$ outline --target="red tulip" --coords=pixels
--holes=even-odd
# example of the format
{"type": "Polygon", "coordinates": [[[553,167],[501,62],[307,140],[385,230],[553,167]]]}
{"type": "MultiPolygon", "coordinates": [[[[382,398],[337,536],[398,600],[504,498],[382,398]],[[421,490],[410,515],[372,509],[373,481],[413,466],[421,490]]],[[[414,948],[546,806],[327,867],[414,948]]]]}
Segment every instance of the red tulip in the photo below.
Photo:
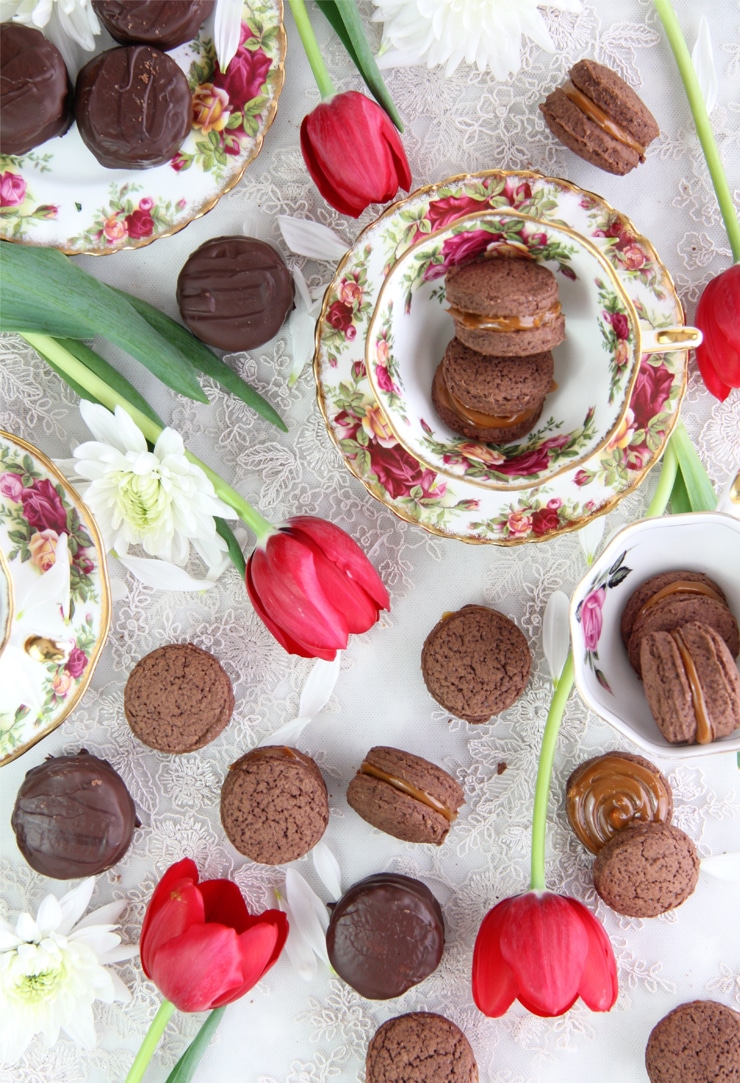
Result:
{"type": "Polygon", "coordinates": [[[696,325],[703,333],[703,342],[696,350],[697,360],[702,377],[708,390],[721,401],[725,400],[733,387],[740,387],[740,263],[732,266],[710,281],[702,293],[696,312],[696,325]]]}
{"type": "Polygon", "coordinates": [[[411,172],[398,132],[384,110],[366,96],[356,91],[349,91],[335,95],[323,102],[303,119],[300,136],[302,154],[311,177],[328,203],[343,214],[357,218],[371,203],[384,203],[395,197],[399,187],[408,192],[411,182],[411,172]]]}
{"type": "Polygon", "coordinates": [[[254,608],[269,630],[289,653],[332,660],[337,650],[346,647],[349,634],[366,632],[377,620],[381,609],[390,608],[388,592],[374,568],[359,546],[344,531],[327,521],[312,516],[297,516],[268,536],[252,553],[247,562],[246,585],[254,608]]]}
{"type": "Polygon", "coordinates": [[[475,1003],[486,1016],[502,1016],[516,998],[531,1013],[545,1017],[558,1016],[569,1010],[579,996],[593,1011],[608,1011],[617,998],[616,964],[610,942],[603,928],[591,912],[575,899],[542,891],[529,892],[506,899],[490,910],[482,922],[474,947],[472,981],[475,1003]]]}
{"type": "Polygon", "coordinates": [[[167,999],[183,1012],[195,1012],[223,1006],[239,998],[255,985],[278,958],[287,937],[288,927],[286,915],[276,909],[251,917],[236,883],[226,880],[213,880],[200,883],[197,867],[191,859],[184,859],[169,868],[156,887],[146,912],[140,937],[140,952],[143,969],[167,999]]]}

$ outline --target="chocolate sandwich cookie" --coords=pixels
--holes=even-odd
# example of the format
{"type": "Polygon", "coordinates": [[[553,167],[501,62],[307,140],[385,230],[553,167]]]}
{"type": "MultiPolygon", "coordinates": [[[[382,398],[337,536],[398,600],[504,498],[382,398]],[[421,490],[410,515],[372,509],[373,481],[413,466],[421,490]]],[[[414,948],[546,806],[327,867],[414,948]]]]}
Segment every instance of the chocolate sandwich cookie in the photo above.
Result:
{"type": "Polygon", "coordinates": [[[113,39],[123,45],[148,44],[168,51],[196,37],[199,29],[214,8],[214,0],[92,0],[92,8],[113,39]]]}
{"type": "Polygon", "coordinates": [[[307,853],[320,840],[328,824],[329,814],[327,789],[319,768],[311,757],[287,746],[264,746],[252,750],[231,765],[222,788],[220,809],[222,825],[230,841],[240,853],[261,864],[275,865],[293,861],[307,853]]]}
{"type": "Polygon", "coordinates": [[[146,44],[109,49],[90,60],[81,70],[77,78],[75,97],[75,116],[81,138],[100,164],[111,169],[144,169],[164,164],[172,158],[192,128],[192,99],[187,79],[172,57],[146,44]]]}
{"type": "Polygon", "coordinates": [[[414,1012],[387,1020],[376,1032],[368,1047],[366,1057],[366,1083],[478,1083],[479,1075],[473,1051],[465,1035],[455,1023],[440,1014],[425,1012],[414,1012]]]}
{"type": "Polygon", "coordinates": [[[550,350],[565,339],[565,320],[560,306],[556,279],[549,269],[529,259],[493,257],[451,267],[445,276],[446,296],[454,323],[456,336],[463,344],[480,353],[500,357],[522,357],[550,350]]]}
{"type": "Polygon", "coordinates": [[[654,577],[640,586],[629,600],[622,617],[621,628],[630,662],[637,673],[641,675],[640,655],[642,639],[647,634],[661,631],[671,632],[687,623],[697,621],[712,626],[724,639],[733,657],[740,653],[740,633],[736,619],[727,604],[725,595],[709,577],[696,573],[666,573],[674,578],[666,580],[661,576],[654,577]]]}
{"type": "Polygon", "coordinates": [[[645,1063],[650,1083],[740,1083],[740,1013],[721,1003],[709,1000],[697,1000],[680,1005],[658,1022],[651,1032],[646,1046],[645,1063]]]}
{"type": "Polygon", "coordinates": [[[732,733],[740,726],[740,675],[733,658],[722,637],[709,625],[697,622],[690,622],[666,632],[660,631],[644,635],[641,644],[640,662],[646,697],[655,721],[666,740],[672,743],[706,744],[732,733]]]}
{"type": "Polygon", "coordinates": [[[275,336],[293,308],[294,289],[292,277],[282,257],[271,245],[259,240],[242,236],[223,236],[207,241],[191,254],[179,274],[177,285],[177,301],[183,320],[194,334],[209,345],[232,352],[257,348],[275,336]]]}
{"type": "Polygon", "coordinates": [[[699,876],[699,860],[693,841],[682,831],[669,823],[649,822],[636,824],[619,832],[599,850],[593,868],[594,885],[599,895],[612,909],[624,915],[643,918],[657,916],[682,904],[694,892],[699,876]]]}
{"type": "Polygon", "coordinates": [[[422,882],[402,874],[382,873],[369,876],[351,887],[334,906],[326,935],[327,950],[331,965],[342,979],[365,998],[382,1000],[399,996],[431,974],[440,962],[444,947],[444,922],[440,905],[430,890],[422,882]]]}
{"type": "Polygon", "coordinates": [[[42,143],[67,131],[73,120],[72,89],[64,61],[57,47],[37,29],[12,21],[0,22],[0,154],[16,156],[23,155],[42,143]]]}
{"type": "Polygon", "coordinates": [[[521,358],[500,357],[480,354],[453,337],[433,378],[432,400],[439,415],[453,430],[469,438],[491,443],[504,443],[518,439],[531,430],[541,414],[545,397],[552,388],[554,365],[551,351],[547,351],[521,358]]]}
{"type": "Polygon", "coordinates": [[[653,116],[632,88],[614,70],[585,58],[571,68],[568,81],[551,93],[539,107],[550,130],[567,147],[586,161],[612,174],[625,175],[645,159],[646,148],[659,134],[659,127],[653,116]]]}
{"type": "Polygon", "coordinates": [[[79,754],[49,758],[27,773],[17,795],[11,818],[11,823],[18,847],[29,865],[40,874],[57,879],[74,879],[96,875],[119,862],[130,846],[134,830],[138,823],[134,803],[122,778],[108,762],[82,750],[79,754]]]}
{"type": "Polygon", "coordinates": [[[670,822],[673,810],[672,790],[665,776],[655,765],[640,755],[619,751],[611,751],[585,761],[572,772],[566,784],[566,811],[571,827],[581,842],[593,853],[598,853],[602,846],[622,830],[638,822],[670,822]]]}
{"type": "Polygon", "coordinates": [[[140,660],[131,672],[124,691],[124,713],[133,732],[145,745],[163,752],[186,753],[201,748],[219,735],[230,720],[234,706],[233,688],[227,673],[214,656],[191,643],[168,645],[158,648],[140,660]]]}
{"type": "Polygon", "coordinates": [[[367,822],[390,835],[408,842],[442,844],[464,800],[463,791],[454,778],[441,768],[421,757],[395,748],[376,746],[369,750],[347,790],[347,802],[367,822]]]}
{"type": "Polygon", "coordinates": [[[531,665],[531,653],[525,637],[513,621],[494,609],[480,605],[467,605],[456,612],[446,614],[430,632],[423,645],[421,659],[422,675],[429,692],[438,703],[451,713],[474,724],[481,724],[508,708],[519,698],[528,681],[531,665]]]}

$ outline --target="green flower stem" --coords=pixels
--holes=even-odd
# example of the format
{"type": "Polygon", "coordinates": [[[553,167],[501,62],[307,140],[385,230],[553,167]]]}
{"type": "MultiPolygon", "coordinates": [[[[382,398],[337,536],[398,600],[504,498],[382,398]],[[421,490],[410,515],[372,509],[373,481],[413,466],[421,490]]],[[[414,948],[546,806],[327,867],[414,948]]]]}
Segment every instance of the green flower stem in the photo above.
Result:
{"type": "Polygon", "coordinates": [[[141,1080],[159,1041],[175,1009],[175,1004],[165,999],[160,1006],[150,1026],[126,1078],[125,1083],[137,1083],[141,1080]]]}
{"type": "Polygon", "coordinates": [[[684,86],[699,139],[707,164],[729,240],[734,262],[740,262],[740,223],[733,204],[733,200],[717,147],[695,69],[672,4],[669,0],[653,0],[654,6],[662,22],[684,86]]]}
{"type": "MultiPolygon", "coordinates": [[[[545,890],[545,847],[547,811],[557,739],[566,704],[574,684],[574,670],[571,650],[568,655],[561,675],[557,682],[546,720],[538,765],[532,821],[531,852],[531,870],[530,889],[535,890],[545,890]]],[[[660,479],[655,493],[646,513],[646,517],[658,517],[665,512],[676,475],[677,463],[676,455],[669,442],[663,457],[660,479]]]]}
{"type": "Polygon", "coordinates": [[[330,97],[335,93],[335,88],[325,64],[308,15],[305,0],[289,0],[294,20],[313,74],[323,99],[330,97]]]}
{"type": "MultiPolygon", "coordinates": [[[[81,388],[88,391],[97,400],[111,410],[118,406],[123,407],[149,442],[155,444],[163,429],[126,400],[53,338],[49,336],[29,332],[21,335],[39,354],[51,362],[81,388]]],[[[236,512],[239,517],[256,536],[258,543],[275,531],[274,526],[257,511],[232,487],[208,466],[187,450],[186,456],[190,462],[200,467],[212,483],[218,496],[236,512]]]]}

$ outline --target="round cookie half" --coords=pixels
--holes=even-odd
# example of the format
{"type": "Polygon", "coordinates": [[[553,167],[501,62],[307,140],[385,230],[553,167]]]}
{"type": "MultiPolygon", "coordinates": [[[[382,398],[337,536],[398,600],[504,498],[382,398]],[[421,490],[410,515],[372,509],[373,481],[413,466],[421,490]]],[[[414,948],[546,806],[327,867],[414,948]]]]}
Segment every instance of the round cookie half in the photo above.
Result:
{"type": "Polygon", "coordinates": [[[531,653],[524,635],[511,620],[496,610],[480,605],[467,605],[456,612],[445,615],[431,631],[423,644],[421,659],[422,675],[429,692],[438,703],[453,714],[474,724],[483,723],[512,705],[523,692],[528,680],[531,666],[531,653]]]}
{"type": "Polygon", "coordinates": [[[478,1069],[470,1043],[460,1028],[450,1020],[436,1013],[414,1012],[388,1019],[377,1031],[369,1044],[366,1057],[366,1083],[478,1083],[478,1069]]]}
{"type": "Polygon", "coordinates": [[[719,1002],[708,1000],[697,1000],[680,1005],[658,1022],[651,1032],[646,1048],[645,1063],[650,1083],[740,1083],[740,1013],[719,1002]]]}
{"type": "Polygon", "coordinates": [[[113,38],[121,44],[148,44],[168,51],[196,37],[201,25],[213,10],[215,0],[92,0],[93,10],[113,38]]]}
{"type": "Polygon", "coordinates": [[[0,154],[16,156],[22,155],[50,139],[63,134],[70,127],[73,117],[71,84],[63,58],[57,47],[36,28],[11,21],[5,21],[0,24],[0,154]]]}
{"type": "Polygon", "coordinates": [[[140,660],[131,672],[124,691],[124,713],[133,732],[143,743],[162,752],[185,753],[201,748],[220,734],[230,720],[234,706],[234,693],[228,674],[213,655],[191,643],[166,645],[155,650],[140,660]]]}
{"type": "Polygon", "coordinates": [[[261,864],[275,865],[293,861],[307,853],[322,837],[328,823],[329,813],[327,789],[319,768],[311,757],[286,746],[263,746],[248,752],[231,766],[224,782],[221,795],[221,821],[228,838],[240,853],[261,864]]]}
{"type": "Polygon", "coordinates": [[[665,776],[655,765],[640,755],[619,751],[611,751],[583,762],[571,774],[566,785],[566,811],[571,827],[578,838],[592,853],[596,853],[619,832],[635,823],[644,822],[670,822],[673,810],[672,790],[665,776]]]}
{"type": "Polygon", "coordinates": [[[529,433],[542,415],[543,402],[522,412],[523,416],[514,420],[510,417],[476,417],[463,407],[455,405],[445,381],[443,362],[436,369],[432,385],[432,403],[439,417],[454,431],[470,439],[491,444],[502,444],[514,441],[529,433]]]}
{"type": "Polygon", "coordinates": [[[628,657],[637,674],[642,677],[640,656],[643,638],[650,633],[663,632],[673,632],[689,622],[698,622],[713,627],[725,641],[733,658],[740,652],[740,633],[736,619],[730,609],[723,602],[704,595],[688,594],[673,594],[662,599],[641,612],[634,622],[628,645],[628,657]]]}
{"type": "Polygon", "coordinates": [[[385,746],[375,746],[369,750],[347,790],[347,800],[351,808],[370,824],[392,836],[408,842],[442,845],[464,799],[463,791],[454,778],[441,768],[425,759],[405,751],[385,746]]]}
{"type": "Polygon", "coordinates": [[[656,916],[680,905],[694,892],[699,876],[699,859],[693,842],[684,832],[669,823],[639,823],[621,831],[602,847],[597,856],[593,868],[594,885],[599,895],[612,909],[624,915],[643,918],[656,916]]]}
{"type": "Polygon", "coordinates": [[[643,607],[653,598],[659,600],[669,594],[696,592],[712,597],[727,605],[727,598],[720,586],[705,573],[680,569],[659,573],[647,579],[634,590],[625,604],[620,621],[620,629],[623,643],[627,649],[634,624],[643,607]]]}
{"type": "Polygon", "coordinates": [[[659,729],[667,741],[674,743],[706,744],[732,733],[740,726],[740,675],[726,643],[716,630],[705,623],[689,622],[669,632],[658,631],[644,636],[641,645],[640,662],[646,698],[659,729]]]}
{"type": "Polygon", "coordinates": [[[444,922],[440,906],[433,894],[422,882],[401,874],[381,873],[366,878],[352,886],[334,906],[326,935],[327,950],[331,964],[341,978],[365,998],[382,1000],[399,996],[431,974],[440,962],[444,947],[444,922]]]}

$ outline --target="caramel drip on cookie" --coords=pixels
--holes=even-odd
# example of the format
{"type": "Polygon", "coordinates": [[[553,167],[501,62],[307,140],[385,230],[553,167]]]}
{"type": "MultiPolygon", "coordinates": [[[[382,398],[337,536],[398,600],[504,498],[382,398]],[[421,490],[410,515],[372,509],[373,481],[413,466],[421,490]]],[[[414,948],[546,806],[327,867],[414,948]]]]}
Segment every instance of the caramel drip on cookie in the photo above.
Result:
{"type": "Polygon", "coordinates": [[[646,148],[641,144],[620,125],[609,117],[607,113],[568,80],[562,85],[562,90],[578,109],[607,134],[638,154],[640,161],[644,161],[644,157],[646,148]]]}
{"type": "Polygon", "coordinates": [[[448,408],[462,420],[479,428],[503,428],[512,427],[531,418],[536,413],[538,406],[503,416],[497,416],[474,410],[466,406],[450,391],[444,378],[444,373],[441,373],[439,391],[441,400],[448,408]]]}
{"type": "Polygon", "coordinates": [[[390,785],[395,789],[423,803],[442,816],[450,823],[456,819],[458,813],[450,809],[427,792],[420,789],[407,782],[376,767],[367,761],[363,761],[360,769],[361,773],[380,780],[390,785]]]}
{"type": "Polygon", "coordinates": [[[686,674],[690,689],[693,710],[696,717],[696,743],[701,744],[711,743],[714,738],[714,730],[695,664],[685,641],[680,628],[669,633],[677,646],[686,674]]]}
{"type": "Polygon", "coordinates": [[[456,323],[469,330],[480,330],[506,333],[539,328],[553,323],[560,317],[562,309],[558,301],[542,312],[531,316],[519,315],[500,316],[479,314],[461,310],[453,306],[448,308],[448,312],[456,323]]]}
{"type": "Polygon", "coordinates": [[[679,579],[663,587],[650,597],[642,606],[637,615],[637,619],[659,602],[675,594],[703,595],[725,604],[721,596],[711,587],[701,582],[685,581],[679,579]]]}
{"type": "Polygon", "coordinates": [[[666,821],[670,806],[669,796],[660,776],[639,763],[606,754],[596,762],[585,766],[567,791],[567,806],[569,818],[577,837],[594,854],[619,831],[634,822],[666,821]]]}

